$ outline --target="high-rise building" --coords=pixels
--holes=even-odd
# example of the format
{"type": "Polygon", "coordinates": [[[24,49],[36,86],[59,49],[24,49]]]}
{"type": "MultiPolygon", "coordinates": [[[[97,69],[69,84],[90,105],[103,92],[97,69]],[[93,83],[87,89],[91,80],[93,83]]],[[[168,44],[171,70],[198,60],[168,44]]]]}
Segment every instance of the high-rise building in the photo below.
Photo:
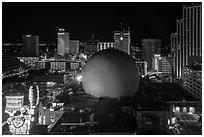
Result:
{"type": "Polygon", "coordinates": [[[28,57],[32,57],[39,56],[39,36],[28,35],[24,35],[26,36],[23,36],[23,56],[28,57]]]}
{"type": "Polygon", "coordinates": [[[171,57],[172,71],[172,76],[174,77],[178,75],[177,72],[178,74],[178,70],[176,69],[178,69],[177,65],[178,67],[178,63],[177,52],[178,52],[176,42],[177,44],[177,33],[172,33],[171,36],[171,57]]]}
{"type": "Polygon", "coordinates": [[[161,59],[162,63],[162,74],[168,76],[172,75],[171,74],[171,68],[170,59],[167,57],[162,57],[162,61],[161,59]]]}
{"type": "Polygon", "coordinates": [[[144,60],[147,61],[148,68],[151,68],[152,66],[152,60],[154,56],[154,54],[160,54],[161,48],[161,40],[159,39],[142,39],[142,55],[144,60]]]}
{"type": "Polygon", "coordinates": [[[115,44],[115,48],[123,51],[129,54],[130,54],[130,31],[128,30],[129,31],[122,30],[120,31],[115,31],[114,36],[115,44]]]}
{"type": "Polygon", "coordinates": [[[198,63],[194,63],[196,64],[192,64],[184,67],[183,72],[184,70],[183,75],[184,83],[183,85],[189,92],[191,94],[197,98],[201,100],[202,100],[202,66],[200,62],[200,64],[198,63]]]}
{"type": "Polygon", "coordinates": [[[194,62],[191,63],[192,57],[194,61],[201,60],[202,54],[202,37],[201,39],[202,33],[202,25],[201,27],[202,21],[202,5],[192,5],[188,6],[183,6],[183,18],[179,20],[177,20],[177,32],[171,35],[171,52],[172,64],[176,65],[173,68],[173,75],[178,78],[182,78],[183,76],[183,70],[184,66],[186,66],[194,62]]]}
{"type": "Polygon", "coordinates": [[[99,42],[97,45],[97,51],[98,51],[109,48],[114,48],[115,47],[114,43],[115,44],[114,42],[99,42]]]}
{"type": "Polygon", "coordinates": [[[75,54],[73,55],[79,54],[79,40],[69,40],[69,54],[75,54]]]}
{"type": "Polygon", "coordinates": [[[59,29],[58,34],[58,40],[57,51],[58,55],[64,56],[65,55],[69,54],[69,33],[65,32],[65,29],[59,29]]]}

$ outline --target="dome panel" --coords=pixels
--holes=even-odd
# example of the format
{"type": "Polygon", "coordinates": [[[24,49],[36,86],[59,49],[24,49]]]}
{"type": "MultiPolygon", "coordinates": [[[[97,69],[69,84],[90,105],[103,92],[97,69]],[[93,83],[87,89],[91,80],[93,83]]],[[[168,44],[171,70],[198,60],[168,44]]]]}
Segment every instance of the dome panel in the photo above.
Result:
{"type": "Polygon", "coordinates": [[[133,59],[126,53],[122,51],[114,49],[106,49],[101,51],[100,51],[93,55],[90,59],[85,65],[82,72],[83,77],[82,84],[83,87],[86,93],[88,93],[94,96],[101,97],[118,97],[127,96],[132,94],[136,92],[138,88],[140,80],[139,74],[139,70],[133,59]]]}

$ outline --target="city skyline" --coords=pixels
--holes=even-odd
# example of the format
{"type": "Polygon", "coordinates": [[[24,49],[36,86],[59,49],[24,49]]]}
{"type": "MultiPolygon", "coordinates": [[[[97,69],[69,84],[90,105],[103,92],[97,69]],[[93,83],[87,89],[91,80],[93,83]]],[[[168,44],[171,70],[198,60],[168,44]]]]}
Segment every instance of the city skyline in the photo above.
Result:
{"type": "Polygon", "coordinates": [[[158,2],[154,3],[150,2],[136,2],[132,3],[114,2],[95,2],[91,3],[89,2],[81,3],[68,2],[64,3],[48,2],[32,3],[34,2],[26,3],[5,3],[4,1],[2,8],[2,30],[3,42],[22,42],[22,35],[31,34],[35,35],[39,35],[40,42],[57,42],[57,32],[59,28],[63,28],[69,33],[71,39],[78,39],[81,41],[91,40],[93,34],[95,39],[98,39],[102,41],[107,41],[114,42],[114,31],[119,30],[122,22],[124,29],[130,28],[131,38],[131,43],[139,42],[143,39],[151,38],[160,39],[166,44],[170,43],[170,37],[171,33],[176,31],[176,19],[182,18],[182,11],[183,5],[187,5],[191,3],[177,2],[158,2]]]}
{"type": "Polygon", "coordinates": [[[3,2],[3,19],[2,65],[2,135],[126,135],[202,135],[202,36],[202,3],[186,3],[182,2],[166,3],[140,3],[117,2],[107,3],[75,3],[71,2],[61,3],[7,3],[3,2]]]}

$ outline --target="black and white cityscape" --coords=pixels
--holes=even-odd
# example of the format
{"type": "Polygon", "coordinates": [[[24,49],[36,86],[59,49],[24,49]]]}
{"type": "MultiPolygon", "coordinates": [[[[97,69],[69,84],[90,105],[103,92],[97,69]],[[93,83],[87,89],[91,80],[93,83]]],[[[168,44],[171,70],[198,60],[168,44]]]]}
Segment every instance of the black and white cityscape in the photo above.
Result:
{"type": "Polygon", "coordinates": [[[2,135],[202,135],[202,2],[2,2],[2,135]]]}

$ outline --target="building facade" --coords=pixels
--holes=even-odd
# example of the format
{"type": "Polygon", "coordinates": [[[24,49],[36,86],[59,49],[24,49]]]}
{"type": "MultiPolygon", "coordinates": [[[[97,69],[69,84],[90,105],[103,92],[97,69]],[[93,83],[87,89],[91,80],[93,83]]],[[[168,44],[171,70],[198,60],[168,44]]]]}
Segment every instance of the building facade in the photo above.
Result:
{"type": "Polygon", "coordinates": [[[98,51],[109,48],[114,48],[115,47],[115,43],[113,42],[99,42],[97,45],[97,51],[98,51]]]}
{"type": "Polygon", "coordinates": [[[183,72],[184,70],[183,74],[183,78],[184,82],[183,85],[189,92],[191,94],[200,100],[202,100],[202,65],[200,64],[194,64],[184,67],[183,72]]]}
{"type": "Polygon", "coordinates": [[[6,96],[6,105],[5,112],[12,112],[10,113],[18,111],[22,108],[20,107],[23,107],[24,103],[24,96],[6,96]]]}
{"type": "Polygon", "coordinates": [[[69,33],[65,32],[65,30],[63,29],[59,29],[58,34],[58,38],[57,51],[58,55],[64,56],[65,55],[69,54],[69,33]]]}
{"type": "Polygon", "coordinates": [[[79,68],[83,63],[84,62],[76,61],[58,60],[54,60],[48,61],[50,60],[42,61],[44,60],[40,61],[36,63],[36,67],[39,69],[45,69],[49,71],[58,71],[62,72],[75,70],[79,68]]]}
{"type": "Polygon", "coordinates": [[[148,68],[151,68],[152,66],[152,60],[154,56],[154,54],[160,54],[161,50],[161,40],[159,39],[142,39],[142,55],[143,59],[147,62],[148,68]]]}
{"type": "Polygon", "coordinates": [[[25,63],[26,66],[30,66],[33,67],[37,65],[35,64],[39,61],[39,57],[18,57],[18,58],[21,62],[25,63]]]}
{"type": "Polygon", "coordinates": [[[125,52],[130,55],[130,39],[131,41],[130,36],[130,31],[120,30],[122,31],[115,31],[114,36],[115,44],[115,48],[125,52]]]}
{"type": "Polygon", "coordinates": [[[169,112],[161,111],[137,111],[136,114],[137,112],[136,116],[137,124],[138,128],[137,126],[139,132],[141,132],[141,130],[146,129],[147,131],[147,132],[152,130],[152,132],[157,133],[161,132],[159,130],[160,128],[165,127],[166,127],[168,123],[168,117],[167,113],[169,112]],[[158,130],[159,131],[155,131],[155,129],[159,129],[158,130]]]}
{"type": "Polygon", "coordinates": [[[162,58],[160,54],[155,54],[153,59],[152,62],[152,67],[155,71],[160,72],[161,72],[161,61],[160,61],[162,58]]]}
{"type": "Polygon", "coordinates": [[[183,15],[182,19],[178,20],[177,21],[177,28],[176,33],[171,34],[171,52],[172,64],[176,66],[173,66],[173,75],[177,78],[183,78],[183,70],[184,66],[186,66],[192,63],[191,59],[196,57],[197,59],[201,60],[202,54],[202,25],[201,27],[202,21],[202,5],[198,5],[194,4],[196,5],[184,6],[183,7],[183,15]]]}
{"type": "Polygon", "coordinates": [[[162,74],[167,76],[171,76],[171,68],[170,59],[166,57],[163,57],[162,60],[162,74]]]}
{"type": "Polygon", "coordinates": [[[144,77],[147,75],[147,62],[145,61],[136,61],[136,63],[139,69],[140,73],[141,76],[144,77]]]}
{"type": "Polygon", "coordinates": [[[39,56],[39,36],[28,35],[24,35],[26,36],[23,36],[23,56],[28,57],[34,57],[39,56]]]}
{"type": "Polygon", "coordinates": [[[16,58],[18,57],[10,56],[2,56],[2,73],[5,74],[11,71],[20,69],[20,68],[24,66],[23,63],[21,63],[19,59],[16,58]]]}
{"type": "Polygon", "coordinates": [[[69,54],[75,55],[79,54],[79,40],[69,40],[69,54]]]}

